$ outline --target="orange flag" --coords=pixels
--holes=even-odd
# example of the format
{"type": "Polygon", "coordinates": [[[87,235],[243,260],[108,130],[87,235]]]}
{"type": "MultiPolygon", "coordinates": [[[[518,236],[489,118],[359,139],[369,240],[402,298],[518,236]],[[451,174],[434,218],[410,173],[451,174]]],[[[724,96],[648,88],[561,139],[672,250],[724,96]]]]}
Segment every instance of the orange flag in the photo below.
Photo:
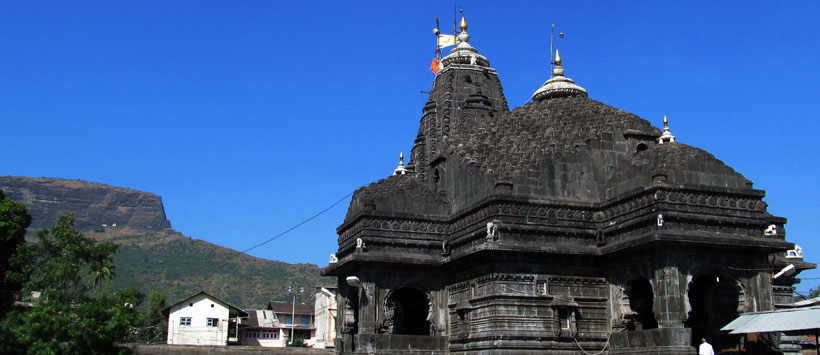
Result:
{"type": "Polygon", "coordinates": [[[430,70],[431,71],[436,74],[438,74],[439,70],[439,61],[438,59],[434,57],[431,65],[430,70]]]}

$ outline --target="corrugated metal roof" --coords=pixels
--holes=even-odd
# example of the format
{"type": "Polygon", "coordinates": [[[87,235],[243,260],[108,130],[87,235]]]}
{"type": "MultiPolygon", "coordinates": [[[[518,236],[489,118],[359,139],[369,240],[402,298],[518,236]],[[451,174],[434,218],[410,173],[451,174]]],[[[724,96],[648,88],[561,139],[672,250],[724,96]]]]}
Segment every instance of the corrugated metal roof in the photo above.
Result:
{"type": "Polygon", "coordinates": [[[808,299],[799,301],[794,303],[794,306],[799,307],[807,306],[811,306],[820,304],[820,296],[808,299]]]}
{"type": "Polygon", "coordinates": [[[255,327],[270,328],[278,327],[278,323],[272,310],[246,310],[248,317],[242,320],[241,324],[251,327],[255,327]]]}
{"type": "Polygon", "coordinates": [[[816,329],[820,328],[820,306],[813,307],[764,312],[742,314],[736,319],[725,326],[721,330],[730,330],[732,334],[782,331],[812,329],[816,329]]]}

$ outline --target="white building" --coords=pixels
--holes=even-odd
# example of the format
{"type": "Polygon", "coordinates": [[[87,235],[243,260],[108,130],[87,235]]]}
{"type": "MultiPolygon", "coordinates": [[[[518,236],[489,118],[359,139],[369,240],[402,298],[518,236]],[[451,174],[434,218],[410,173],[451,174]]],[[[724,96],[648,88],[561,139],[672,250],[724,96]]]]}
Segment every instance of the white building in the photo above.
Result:
{"type": "Polygon", "coordinates": [[[236,336],[239,317],[247,317],[247,314],[238,308],[203,291],[200,292],[181,301],[164,310],[169,315],[168,324],[167,344],[208,345],[226,345],[228,341],[234,342],[238,340],[236,336]]]}
{"type": "Polygon", "coordinates": [[[264,347],[285,347],[289,328],[285,328],[280,323],[273,310],[246,310],[248,317],[241,320],[239,331],[239,342],[243,345],[254,345],[264,347]]]}
{"type": "Polygon", "coordinates": [[[334,347],[334,338],[335,338],[337,306],[336,299],[336,287],[316,287],[314,316],[316,329],[315,338],[310,340],[316,343],[312,346],[315,348],[330,348],[334,347]]]}

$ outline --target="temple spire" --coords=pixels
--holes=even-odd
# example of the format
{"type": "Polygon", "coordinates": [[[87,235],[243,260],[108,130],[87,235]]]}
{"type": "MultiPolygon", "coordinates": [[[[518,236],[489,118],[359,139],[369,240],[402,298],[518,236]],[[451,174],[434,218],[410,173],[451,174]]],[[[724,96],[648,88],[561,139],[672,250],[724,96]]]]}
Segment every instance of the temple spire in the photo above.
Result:
{"type": "Polygon", "coordinates": [[[676,142],[675,141],[675,136],[671,134],[669,127],[667,115],[664,115],[664,131],[659,139],[659,144],[676,142]]]}

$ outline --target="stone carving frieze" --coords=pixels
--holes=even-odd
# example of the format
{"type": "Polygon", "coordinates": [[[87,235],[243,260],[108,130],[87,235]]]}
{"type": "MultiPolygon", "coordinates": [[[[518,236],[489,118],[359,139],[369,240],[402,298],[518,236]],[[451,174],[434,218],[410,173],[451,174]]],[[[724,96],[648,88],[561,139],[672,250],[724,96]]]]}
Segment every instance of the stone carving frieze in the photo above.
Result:
{"type": "Polygon", "coordinates": [[[450,224],[443,222],[438,222],[426,220],[377,218],[363,218],[348,227],[340,236],[338,240],[341,244],[365,230],[375,231],[396,232],[405,232],[409,234],[423,234],[444,235],[453,232],[450,224]]]}
{"type": "Polygon", "coordinates": [[[463,291],[469,289],[470,285],[470,282],[466,281],[465,282],[461,282],[447,286],[447,290],[451,293],[463,291]]]}
{"type": "Polygon", "coordinates": [[[535,275],[523,274],[514,274],[496,273],[485,275],[474,280],[479,284],[495,281],[502,281],[525,282],[531,282],[535,279],[535,275]]]}
{"type": "Polygon", "coordinates": [[[377,217],[364,217],[346,228],[339,236],[340,249],[336,256],[341,258],[353,251],[348,245],[365,233],[408,240],[438,239],[447,243],[447,249],[443,252],[441,241],[433,252],[427,247],[403,247],[380,245],[384,251],[401,252],[415,252],[459,255],[480,248],[489,241],[496,241],[503,230],[504,240],[529,241],[538,238],[544,241],[603,245],[650,233],[656,228],[677,229],[696,228],[701,231],[739,235],[758,236],[763,234],[759,226],[732,225],[678,220],[669,217],[667,213],[675,211],[703,215],[748,218],[759,218],[764,216],[767,206],[760,198],[707,191],[679,189],[662,186],[619,199],[617,203],[605,203],[597,207],[593,204],[586,205],[575,203],[516,201],[492,201],[468,213],[460,215],[450,221],[377,217]],[[499,227],[534,224],[564,228],[554,234],[540,232],[533,234],[511,231],[499,227]],[[589,231],[575,236],[567,235],[566,228],[589,231]],[[657,226],[659,210],[664,212],[663,225],[657,226]],[[639,222],[647,215],[652,215],[653,223],[639,222]],[[488,223],[493,223],[487,235],[488,223]]]}

